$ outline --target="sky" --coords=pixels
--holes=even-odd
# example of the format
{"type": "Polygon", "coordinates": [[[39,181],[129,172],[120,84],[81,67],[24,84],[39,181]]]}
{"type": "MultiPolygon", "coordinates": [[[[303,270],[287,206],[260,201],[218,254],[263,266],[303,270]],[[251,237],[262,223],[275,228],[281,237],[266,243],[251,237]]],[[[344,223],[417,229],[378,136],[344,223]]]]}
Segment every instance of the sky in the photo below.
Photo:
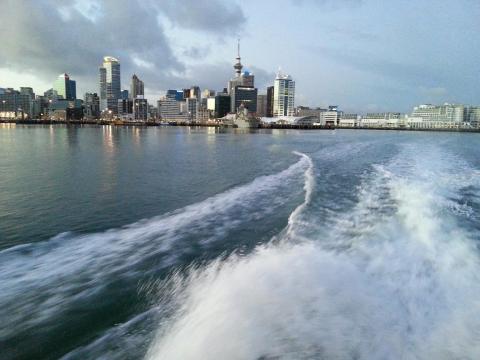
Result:
{"type": "Polygon", "coordinates": [[[272,85],[278,68],[291,75],[296,82],[296,105],[319,106],[338,105],[343,111],[360,113],[382,111],[410,112],[413,106],[423,103],[460,103],[480,105],[480,0],[180,0],[0,0],[0,87],[32,86],[38,95],[50,88],[59,74],[67,72],[77,83],[77,97],[82,97],[85,92],[98,92],[98,69],[104,56],[114,56],[121,61],[122,89],[128,89],[131,76],[135,73],[144,81],[147,99],[155,101],[168,89],[197,85],[204,89],[222,90],[233,75],[237,38],[241,38],[241,56],[244,67],[255,74],[255,81],[260,93],[266,93],[266,86],[272,85]]]}

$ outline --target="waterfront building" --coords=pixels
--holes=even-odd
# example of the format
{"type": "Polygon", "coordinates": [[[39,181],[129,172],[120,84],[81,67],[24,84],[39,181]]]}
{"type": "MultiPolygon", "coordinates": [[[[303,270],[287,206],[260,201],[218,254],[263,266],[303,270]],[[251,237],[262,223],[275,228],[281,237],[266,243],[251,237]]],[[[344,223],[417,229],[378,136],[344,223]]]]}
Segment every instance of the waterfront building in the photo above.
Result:
{"type": "Polygon", "coordinates": [[[148,106],[148,119],[151,121],[155,121],[157,120],[159,116],[157,107],[154,106],[150,104],[148,106]]]}
{"type": "Polygon", "coordinates": [[[28,115],[32,118],[34,117],[34,113],[33,104],[35,100],[35,93],[34,93],[32,88],[30,87],[21,87],[20,90],[20,95],[24,95],[20,98],[22,98],[22,102],[21,106],[28,115]]]}
{"type": "Polygon", "coordinates": [[[442,105],[434,105],[428,104],[415,106],[411,114],[412,118],[422,119],[422,124],[425,126],[430,126],[434,128],[439,127],[445,127],[447,128],[460,126],[464,120],[464,105],[446,103],[442,105]]]}
{"type": "Polygon", "coordinates": [[[55,121],[78,120],[82,119],[84,115],[83,105],[83,101],[79,99],[71,100],[59,99],[54,102],[49,102],[48,111],[48,119],[55,121]]]}
{"type": "Polygon", "coordinates": [[[267,111],[267,95],[265,94],[260,94],[258,95],[257,96],[257,110],[256,112],[258,117],[266,117],[267,111]]]}
{"type": "Polygon", "coordinates": [[[100,99],[97,93],[85,93],[84,98],[84,118],[88,119],[89,120],[98,119],[100,116],[100,99]]]}
{"type": "Polygon", "coordinates": [[[118,100],[117,107],[117,114],[122,116],[123,118],[128,119],[133,119],[133,106],[134,102],[131,98],[123,99],[123,98],[118,100]]]}
{"type": "Polygon", "coordinates": [[[271,86],[267,87],[267,104],[266,117],[273,117],[273,113],[274,95],[274,86],[271,86]]]}
{"type": "Polygon", "coordinates": [[[320,123],[320,114],[323,112],[327,111],[327,109],[318,108],[318,107],[313,109],[309,107],[303,106],[299,106],[296,110],[296,116],[303,117],[310,117],[312,116],[317,118],[317,122],[320,123]]]}
{"type": "Polygon", "coordinates": [[[138,97],[143,97],[144,95],[144,82],[139,79],[135,73],[132,77],[131,81],[130,90],[130,95],[132,99],[136,99],[138,97]]]}
{"type": "Polygon", "coordinates": [[[4,90],[3,94],[0,94],[0,110],[2,113],[1,118],[10,118],[23,119],[31,117],[32,111],[32,99],[30,93],[23,93],[19,91],[12,88],[8,88],[4,90]]]}
{"type": "Polygon", "coordinates": [[[184,102],[175,100],[176,93],[174,96],[172,93],[168,94],[167,92],[167,96],[161,99],[157,103],[158,111],[160,116],[163,121],[179,121],[179,119],[185,120],[186,118],[185,116],[181,115],[180,104],[184,102]]]}
{"type": "Polygon", "coordinates": [[[147,121],[148,117],[148,103],[147,99],[146,99],[138,97],[134,99],[133,100],[133,109],[134,119],[138,121],[147,121]]]}
{"type": "Polygon", "coordinates": [[[121,87],[120,62],[115,57],[106,56],[103,60],[103,65],[99,68],[100,92],[101,111],[109,110],[116,114],[118,111],[118,101],[121,97],[121,87]]]}
{"type": "Polygon", "coordinates": [[[216,118],[221,118],[228,114],[230,111],[231,106],[231,102],[230,95],[227,94],[229,93],[224,92],[222,93],[218,93],[215,97],[215,102],[214,113],[216,118]]]}
{"type": "Polygon", "coordinates": [[[319,115],[320,124],[324,126],[336,126],[338,123],[339,118],[341,114],[342,113],[338,111],[338,106],[329,106],[328,110],[321,111],[319,115]]]}
{"type": "Polygon", "coordinates": [[[246,86],[241,86],[237,85],[232,91],[230,95],[231,97],[231,109],[236,109],[237,111],[242,103],[246,109],[251,113],[256,113],[257,109],[257,88],[246,86]]]}
{"type": "Polygon", "coordinates": [[[199,102],[196,97],[190,97],[185,100],[185,106],[186,104],[185,110],[181,111],[184,112],[189,115],[188,116],[189,121],[196,121],[197,119],[197,115],[199,107],[199,102]]]}
{"type": "Polygon", "coordinates": [[[46,115],[48,111],[48,104],[49,104],[48,100],[45,96],[37,95],[33,101],[32,102],[32,115],[31,115],[33,119],[40,119],[46,117],[46,115]]]}
{"type": "Polygon", "coordinates": [[[76,99],[76,82],[73,80],[71,80],[68,74],[64,73],[65,74],[60,74],[54,84],[53,89],[57,92],[58,98],[67,100],[72,101],[76,99]]]}
{"type": "Polygon", "coordinates": [[[274,95],[273,112],[273,116],[293,116],[295,113],[294,107],[295,89],[295,83],[290,75],[284,74],[280,69],[276,77],[274,85],[274,95]]]}
{"type": "Polygon", "coordinates": [[[465,107],[464,116],[464,122],[468,123],[471,126],[476,128],[480,127],[480,106],[467,106],[469,107],[465,107]]]}
{"type": "Polygon", "coordinates": [[[342,113],[338,120],[338,126],[341,127],[355,127],[359,125],[359,121],[360,117],[356,114],[354,113],[350,114],[346,114],[342,113]]]}
{"type": "Polygon", "coordinates": [[[368,113],[360,119],[360,127],[371,127],[375,128],[382,127],[392,128],[399,127],[400,123],[401,115],[400,113],[388,112],[383,112],[379,113],[368,113]]]}

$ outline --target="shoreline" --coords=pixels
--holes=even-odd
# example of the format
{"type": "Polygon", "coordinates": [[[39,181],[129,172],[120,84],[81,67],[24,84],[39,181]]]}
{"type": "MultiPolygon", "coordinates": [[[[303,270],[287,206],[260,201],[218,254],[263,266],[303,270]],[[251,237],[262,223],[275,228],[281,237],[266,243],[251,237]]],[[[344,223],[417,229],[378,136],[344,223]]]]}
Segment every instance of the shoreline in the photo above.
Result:
{"type": "MultiPolygon", "coordinates": [[[[67,125],[71,126],[88,125],[92,125],[128,127],[134,126],[136,127],[165,126],[205,127],[226,128],[233,128],[222,124],[200,123],[185,123],[171,122],[167,123],[153,122],[127,122],[117,123],[109,121],[81,120],[62,121],[46,120],[0,120],[0,124],[33,125],[67,125]]],[[[293,125],[269,124],[267,125],[260,125],[258,129],[309,130],[370,130],[401,131],[443,132],[453,132],[480,133],[480,128],[420,128],[404,128],[382,127],[342,127],[324,126],[302,125],[293,125]]],[[[258,128],[249,128],[249,130],[254,130],[258,128]]]]}

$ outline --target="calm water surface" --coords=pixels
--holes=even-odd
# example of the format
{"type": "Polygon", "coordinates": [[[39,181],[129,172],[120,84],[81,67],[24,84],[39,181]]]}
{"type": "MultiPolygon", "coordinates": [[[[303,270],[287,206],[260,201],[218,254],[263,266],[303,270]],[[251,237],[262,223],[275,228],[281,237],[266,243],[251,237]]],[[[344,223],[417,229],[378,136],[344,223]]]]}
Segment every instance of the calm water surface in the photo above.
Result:
{"type": "Polygon", "coordinates": [[[480,358],[480,137],[476,134],[363,131],[221,131],[211,128],[163,127],[158,128],[30,126],[1,125],[0,130],[0,359],[13,359],[473,359],[480,358]]]}

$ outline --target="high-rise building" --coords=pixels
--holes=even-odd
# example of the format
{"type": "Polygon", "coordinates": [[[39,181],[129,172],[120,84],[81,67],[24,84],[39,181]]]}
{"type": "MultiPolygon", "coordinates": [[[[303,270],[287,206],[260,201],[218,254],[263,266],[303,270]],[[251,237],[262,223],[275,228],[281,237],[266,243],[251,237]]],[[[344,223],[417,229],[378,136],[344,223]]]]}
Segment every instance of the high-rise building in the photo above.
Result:
{"type": "Polygon", "coordinates": [[[133,107],[134,119],[136,120],[143,121],[147,121],[148,117],[148,104],[147,99],[137,97],[137,98],[133,99],[133,107]]]}
{"type": "Polygon", "coordinates": [[[196,121],[197,119],[198,111],[199,107],[199,103],[196,97],[191,97],[187,99],[186,100],[186,112],[188,115],[188,119],[191,121],[196,121]]]}
{"type": "Polygon", "coordinates": [[[200,86],[193,86],[190,88],[189,96],[190,98],[194,98],[198,101],[196,102],[200,102],[201,98],[200,86]]]}
{"type": "Polygon", "coordinates": [[[19,118],[23,118],[31,116],[32,112],[32,100],[31,95],[27,93],[23,93],[12,88],[8,88],[4,90],[3,94],[0,94],[0,103],[1,107],[0,110],[5,114],[1,116],[6,118],[5,113],[7,112],[11,113],[15,117],[19,118]]]}
{"type": "Polygon", "coordinates": [[[84,117],[88,119],[96,119],[100,117],[100,99],[97,93],[86,93],[84,97],[84,117]]]}
{"type": "Polygon", "coordinates": [[[265,94],[260,94],[258,95],[257,96],[257,110],[256,112],[258,117],[266,117],[267,111],[267,95],[265,94]]]}
{"type": "Polygon", "coordinates": [[[247,110],[251,113],[257,113],[257,89],[252,87],[244,86],[235,86],[231,94],[231,108],[236,112],[242,103],[247,110]]]}
{"type": "Polygon", "coordinates": [[[294,109],[295,87],[295,83],[292,79],[290,75],[286,75],[280,71],[277,74],[274,85],[274,95],[273,112],[273,116],[294,116],[294,109]]]}
{"type": "Polygon", "coordinates": [[[144,82],[139,79],[135,73],[132,77],[131,81],[130,90],[130,95],[132,99],[136,99],[138,97],[143,97],[144,95],[144,82]]]}
{"type": "Polygon", "coordinates": [[[267,104],[266,117],[273,117],[273,112],[274,94],[274,86],[271,86],[267,87],[267,104]]]}
{"type": "Polygon", "coordinates": [[[227,92],[222,92],[224,93],[218,93],[215,97],[215,108],[214,112],[216,118],[221,118],[227,115],[230,111],[231,106],[230,97],[227,92]]]}
{"type": "Polygon", "coordinates": [[[132,99],[127,98],[125,99],[123,98],[118,100],[118,109],[117,111],[118,115],[126,116],[128,119],[128,115],[132,115],[130,118],[134,117],[133,116],[133,105],[134,103],[132,99]]]}
{"type": "Polygon", "coordinates": [[[24,110],[32,117],[34,117],[34,106],[35,94],[32,88],[30,87],[20,87],[20,93],[21,95],[25,95],[29,97],[29,101],[28,108],[24,110]]]}
{"type": "Polygon", "coordinates": [[[58,97],[62,98],[66,100],[72,101],[76,99],[76,82],[70,79],[68,74],[64,73],[65,74],[60,74],[54,84],[53,88],[57,93],[58,97]]]}
{"type": "Polygon", "coordinates": [[[121,97],[121,86],[120,67],[120,63],[115,57],[106,56],[103,60],[103,65],[99,68],[100,84],[100,93],[101,111],[110,110],[116,114],[117,112],[118,101],[121,97]]]}

